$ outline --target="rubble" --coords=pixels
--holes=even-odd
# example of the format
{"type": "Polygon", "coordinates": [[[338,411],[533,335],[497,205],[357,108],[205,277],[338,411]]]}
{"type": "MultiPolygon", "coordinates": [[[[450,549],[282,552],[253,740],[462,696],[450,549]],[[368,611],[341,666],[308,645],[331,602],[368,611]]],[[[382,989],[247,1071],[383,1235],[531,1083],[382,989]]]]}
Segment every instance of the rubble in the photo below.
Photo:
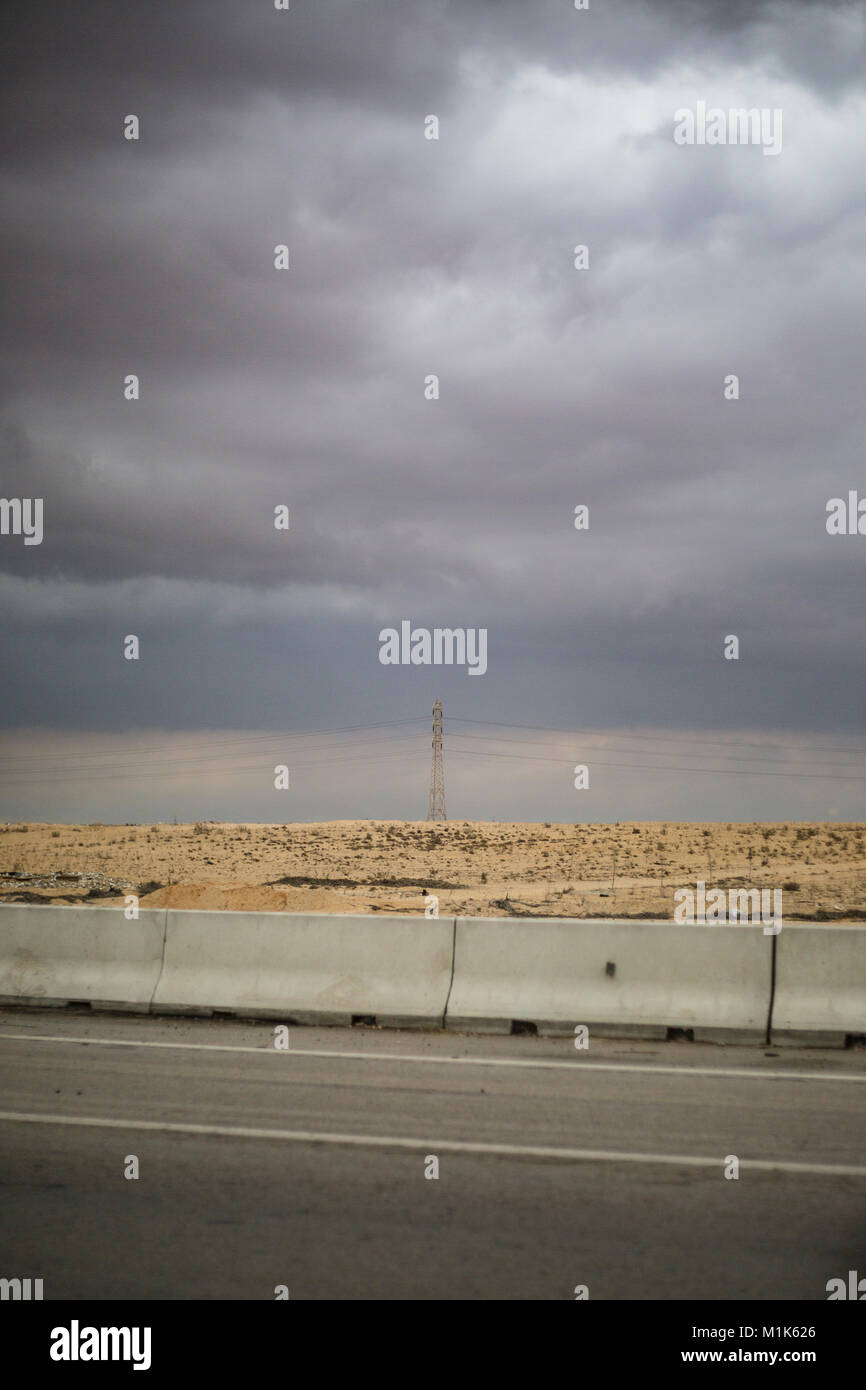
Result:
{"type": "Polygon", "coordinates": [[[56,872],[45,874],[33,874],[16,871],[0,871],[0,899],[9,902],[36,902],[58,898],[86,899],[117,897],[135,890],[136,886],[128,880],[117,879],[98,872],[77,873],[73,872],[56,872]]]}

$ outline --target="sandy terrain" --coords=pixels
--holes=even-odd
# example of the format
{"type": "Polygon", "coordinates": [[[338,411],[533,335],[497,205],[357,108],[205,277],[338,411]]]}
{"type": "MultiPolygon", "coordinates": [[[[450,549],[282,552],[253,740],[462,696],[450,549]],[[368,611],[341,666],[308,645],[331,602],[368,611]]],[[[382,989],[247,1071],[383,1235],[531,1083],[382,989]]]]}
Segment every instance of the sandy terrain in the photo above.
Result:
{"type": "Polygon", "coordinates": [[[424,913],[424,889],[438,896],[440,915],[637,916],[671,918],[676,887],[694,886],[699,878],[715,889],[746,886],[782,888],[785,919],[866,920],[866,826],[859,824],[701,824],[651,823],[608,825],[336,821],[317,824],[69,825],[0,825],[0,901],[119,902],[125,892],[138,892],[142,905],[243,910],[424,913]]]}

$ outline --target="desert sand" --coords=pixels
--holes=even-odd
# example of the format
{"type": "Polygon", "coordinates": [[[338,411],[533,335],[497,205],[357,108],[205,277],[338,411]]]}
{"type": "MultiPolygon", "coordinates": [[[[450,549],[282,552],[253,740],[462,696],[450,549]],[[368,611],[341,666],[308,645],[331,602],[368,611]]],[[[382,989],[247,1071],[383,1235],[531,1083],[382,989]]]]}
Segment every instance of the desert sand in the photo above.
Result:
{"type": "Polygon", "coordinates": [[[675,889],[704,880],[709,888],[782,888],[785,920],[866,920],[866,826],[859,824],[622,823],[617,825],[374,821],[355,820],[296,824],[0,825],[0,902],[121,903],[126,893],[138,893],[142,906],[259,911],[424,914],[425,892],[437,896],[439,915],[672,918],[675,889]]]}

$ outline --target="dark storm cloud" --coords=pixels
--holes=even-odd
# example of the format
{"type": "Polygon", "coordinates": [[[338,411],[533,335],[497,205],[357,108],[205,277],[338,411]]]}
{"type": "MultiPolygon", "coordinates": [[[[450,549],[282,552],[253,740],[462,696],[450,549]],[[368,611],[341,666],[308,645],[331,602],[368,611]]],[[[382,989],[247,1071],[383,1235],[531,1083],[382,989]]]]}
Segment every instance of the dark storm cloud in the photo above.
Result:
{"type": "Polygon", "coordinates": [[[587,13],[557,3],[300,4],[280,15],[266,4],[13,6],[11,79],[3,95],[7,340],[3,353],[2,495],[45,497],[46,536],[40,548],[0,540],[7,661],[6,723],[30,718],[91,728],[251,726],[345,718],[349,707],[426,708],[434,692],[377,665],[377,630],[400,619],[491,628],[490,677],[448,686],[488,717],[672,722],[693,726],[856,727],[863,676],[862,556],[857,539],[826,536],[824,502],[862,481],[864,254],[864,6],[847,4],[594,3],[587,13]],[[696,101],[784,108],[784,153],[674,146],[672,112],[696,101]],[[133,630],[159,662],[131,681],[117,644],[133,630]],[[744,643],[739,669],[719,655],[728,631],[744,643]],[[574,243],[591,246],[591,271],[572,269],[574,243]],[[722,379],[739,373],[743,399],[724,402],[722,379]],[[575,503],[591,505],[591,531],[574,532],[575,503]],[[141,116],[141,141],[121,139],[127,112],[141,116]],[[273,507],[291,506],[291,532],[274,532],[273,507]],[[143,399],[124,402],[122,381],[139,373],[143,399]],[[273,270],[273,247],[291,246],[291,271],[273,270]],[[424,401],[424,377],[440,374],[441,400],[424,401]],[[440,141],[422,139],[426,114],[440,116],[440,141]]]}
{"type": "Polygon", "coordinates": [[[426,0],[407,5],[401,0],[294,0],[290,13],[277,15],[265,0],[180,0],[175,4],[141,4],[139,0],[90,0],[77,6],[55,0],[35,6],[27,0],[8,0],[3,18],[8,45],[8,69],[0,106],[4,149],[12,162],[27,169],[35,158],[62,165],[75,158],[88,159],[115,146],[118,112],[148,111],[148,159],[176,150],[179,144],[207,143],[213,113],[232,113],[259,96],[336,99],[352,107],[357,120],[379,106],[413,115],[422,96],[448,102],[448,88],[457,80],[459,60],[466,52],[482,52],[503,68],[539,62],[560,73],[581,67],[646,76],[679,58],[745,60],[765,55],[806,82],[842,91],[849,81],[862,82],[863,35],[855,28],[862,0],[650,0],[609,0],[577,15],[568,0],[426,0]],[[852,15],[852,29],[833,33],[830,19],[852,15]]]}

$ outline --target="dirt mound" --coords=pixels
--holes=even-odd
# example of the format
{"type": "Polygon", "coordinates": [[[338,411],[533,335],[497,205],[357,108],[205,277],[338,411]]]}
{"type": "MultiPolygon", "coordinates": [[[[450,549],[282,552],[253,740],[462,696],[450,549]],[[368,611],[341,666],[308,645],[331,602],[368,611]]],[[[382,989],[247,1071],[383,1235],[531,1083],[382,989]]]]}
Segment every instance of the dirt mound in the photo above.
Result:
{"type": "Polygon", "coordinates": [[[209,883],[180,883],[162,888],[141,898],[140,907],[159,908],[261,912],[321,912],[330,913],[349,912],[354,909],[345,896],[326,890],[283,889],[265,885],[243,885],[225,886],[209,883]]]}

